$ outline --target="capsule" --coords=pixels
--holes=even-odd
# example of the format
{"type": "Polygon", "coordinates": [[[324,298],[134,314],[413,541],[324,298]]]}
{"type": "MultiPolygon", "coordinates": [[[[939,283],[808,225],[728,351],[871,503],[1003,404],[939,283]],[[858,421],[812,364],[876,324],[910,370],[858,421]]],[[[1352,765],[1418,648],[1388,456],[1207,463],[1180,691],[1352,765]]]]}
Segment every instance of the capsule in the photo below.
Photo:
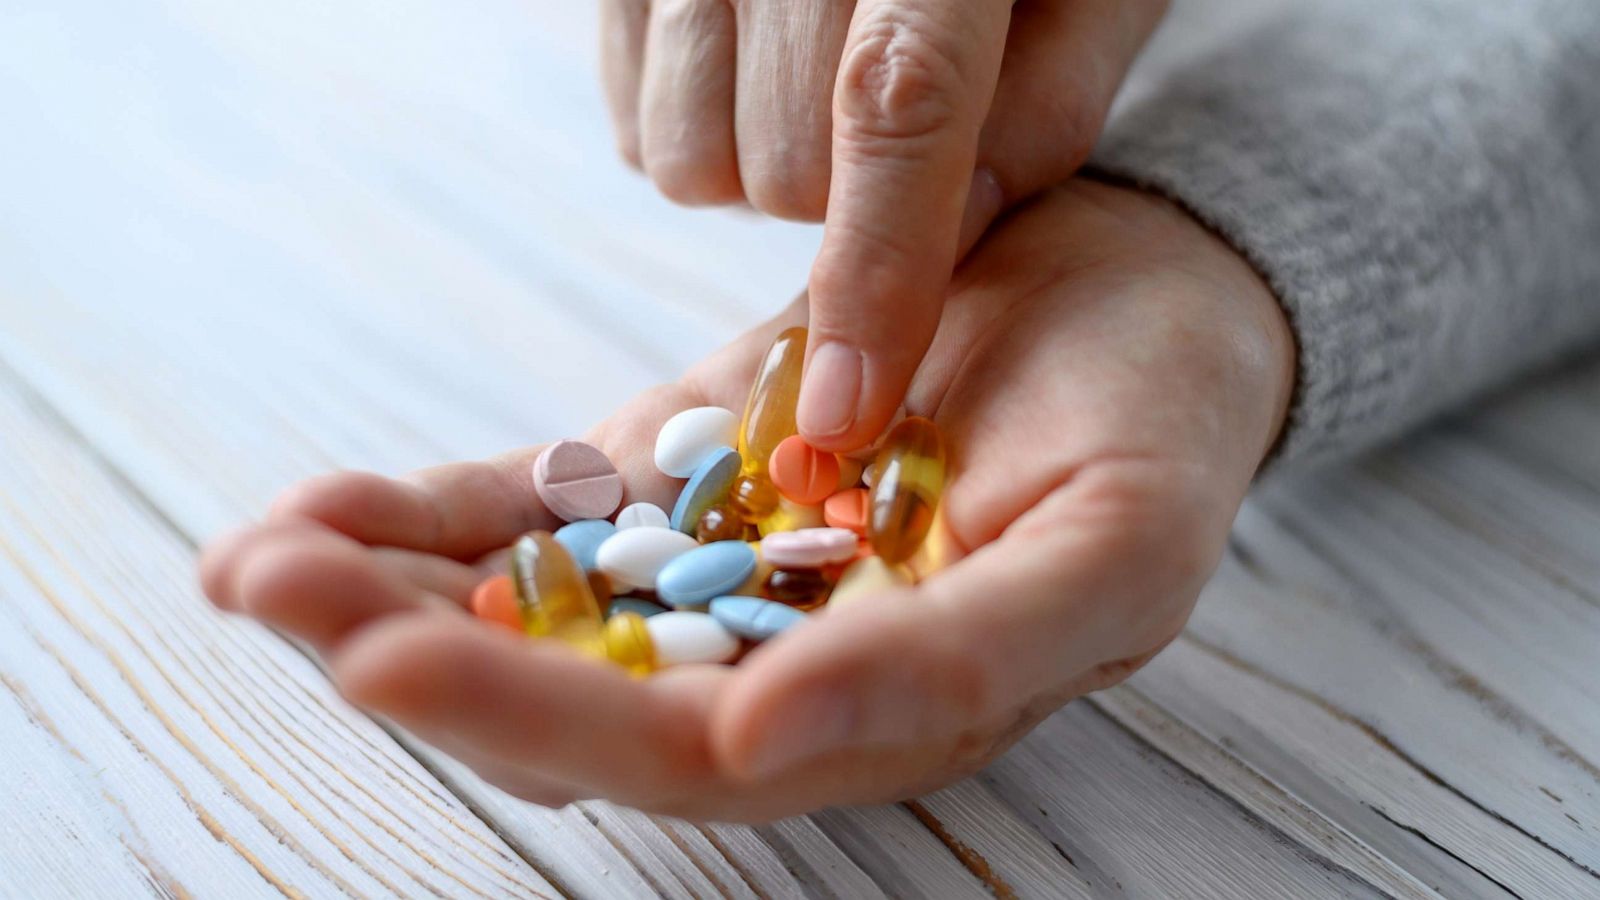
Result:
{"type": "Polygon", "coordinates": [[[519,538],[511,552],[511,579],[522,614],[524,629],[529,635],[562,640],[591,655],[603,655],[601,610],[583,570],[564,546],[547,531],[534,531],[519,538]]]}
{"type": "Polygon", "coordinates": [[[642,677],[654,671],[657,665],[654,643],[645,622],[645,617],[634,611],[621,611],[607,619],[603,628],[603,644],[605,657],[622,667],[635,677],[642,677]]]}
{"type": "Polygon", "coordinates": [[[820,571],[813,569],[777,569],[768,575],[761,587],[761,597],[803,610],[812,610],[826,602],[832,589],[832,584],[820,571]]]}
{"type": "Polygon", "coordinates": [[[721,504],[707,509],[701,516],[695,530],[695,537],[702,544],[725,540],[743,540],[747,523],[730,504],[721,504]]]}
{"type": "Polygon", "coordinates": [[[803,327],[792,327],[780,333],[769,348],[756,375],[739,428],[737,449],[742,460],[741,481],[735,485],[734,494],[746,518],[752,521],[762,518],[776,506],[777,492],[771,486],[767,473],[768,461],[779,443],[797,433],[796,409],[801,383],[808,331],[803,327]]]}
{"type": "Polygon", "coordinates": [[[867,534],[874,550],[887,564],[899,564],[910,558],[923,542],[933,522],[945,481],[946,465],[943,443],[938,428],[930,419],[909,416],[889,432],[873,464],[874,481],[869,500],[867,534]]]}

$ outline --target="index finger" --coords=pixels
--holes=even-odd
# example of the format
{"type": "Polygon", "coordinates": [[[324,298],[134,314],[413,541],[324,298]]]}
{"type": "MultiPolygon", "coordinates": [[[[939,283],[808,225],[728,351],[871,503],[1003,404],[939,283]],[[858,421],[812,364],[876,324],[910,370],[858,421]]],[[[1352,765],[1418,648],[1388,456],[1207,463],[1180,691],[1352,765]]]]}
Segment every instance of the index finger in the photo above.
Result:
{"type": "Polygon", "coordinates": [[[942,299],[955,263],[964,211],[970,201],[999,208],[999,189],[993,180],[973,177],[978,140],[997,83],[1011,9],[1011,0],[864,0],[856,8],[835,88],[832,173],[823,243],[810,276],[811,348],[797,417],[801,431],[815,446],[841,452],[868,444],[889,421],[938,326],[942,299]]]}

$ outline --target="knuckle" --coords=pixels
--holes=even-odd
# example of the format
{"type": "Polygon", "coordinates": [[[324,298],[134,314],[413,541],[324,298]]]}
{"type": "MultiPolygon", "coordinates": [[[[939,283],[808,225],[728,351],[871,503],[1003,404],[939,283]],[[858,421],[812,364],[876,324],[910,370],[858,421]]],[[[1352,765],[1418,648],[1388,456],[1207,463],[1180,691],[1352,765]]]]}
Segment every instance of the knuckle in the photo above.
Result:
{"type": "Polygon", "coordinates": [[[705,163],[693,153],[674,153],[664,155],[652,153],[645,157],[645,170],[661,194],[673,202],[685,206],[717,205],[736,201],[741,195],[738,176],[729,166],[705,163]]]}
{"type": "Polygon", "coordinates": [[[964,79],[962,69],[940,28],[927,21],[907,21],[902,12],[885,14],[867,27],[842,60],[836,103],[840,136],[857,139],[870,146],[875,142],[910,140],[944,131],[956,118],[960,107],[964,79]]]}
{"type": "Polygon", "coordinates": [[[814,222],[822,220],[826,211],[828,191],[829,161],[815,153],[779,151],[747,168],[752,173],[746,185],[746,195],[755,209],[777,218],[795,221],[814,222]]]}

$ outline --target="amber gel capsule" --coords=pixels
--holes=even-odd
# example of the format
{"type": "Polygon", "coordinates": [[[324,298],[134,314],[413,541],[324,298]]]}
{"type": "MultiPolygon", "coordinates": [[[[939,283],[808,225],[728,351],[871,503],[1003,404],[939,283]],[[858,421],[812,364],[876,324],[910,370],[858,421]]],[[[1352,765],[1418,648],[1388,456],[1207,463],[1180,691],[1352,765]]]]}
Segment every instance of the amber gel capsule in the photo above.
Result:
{"type": "Polygon", "coordinates": [[[874,551],[890,565],[901,563],[913,555],[929,532],[945,482],[945,455],[939,430],[931,420],[921,417],[911,417],[902,421],[889,432],[873,464],[875,479],[869,500],[868,535],[874,551]]]}
{"type": "Polygon", "coordinates": [[[656,657],[654,645],[643,616],[633,611],[623,611],[607,619],[603,628],[603,640],[606,657],[624,668],[635,677],[649,675],[656,667],[656,657]]]}
{"type": "Polygon", "coordinates": [[[737,449],[742,461],[741,479],[735,484],[734,492],[742,511],[752,520],[762,518],[776,508],[777,492],[771,486],[767,474],[768,461],[779,443],[797,433],[796,412],[807,340],[807,330],[803,327],[792,327],[780,333],[769,348],[756,375],[739,428],[737,449]]]}
{"type": "Polygon", "coordinates": [[[511,552],[511,576],[527,633],[537,637],[552,637],[566,642],[591,655],[602,655],[604,651],[602,637],[603,617],[585,573],[562,544],[547,531],[534,531],[518,539],[511,552]]]}

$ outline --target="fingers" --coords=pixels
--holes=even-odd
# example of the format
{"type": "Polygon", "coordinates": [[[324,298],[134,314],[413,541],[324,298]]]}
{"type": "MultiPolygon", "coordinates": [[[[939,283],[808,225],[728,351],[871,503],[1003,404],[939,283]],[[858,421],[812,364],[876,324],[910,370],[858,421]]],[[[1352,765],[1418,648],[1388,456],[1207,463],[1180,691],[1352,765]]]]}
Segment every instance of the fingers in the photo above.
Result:
{"type": "Polygon", "coordinates": [[[641,81],[641,67],[645,46],[647,15],[647,0],[601,0],[600,21],[602,84],[611,116],[618,149],[624,159],[637,168],[642,166],[639,127],[639,108],[641,81]]]}
{"type": "MultiPolygon", "coordinates": [[[[1065,180],[1085,162],[1096,143],[1113,100],[1127,72],[1168,7],[1168,0],[1060,0],[1060,2],[1019,2],[1013,15],[990,118],[984,125],[978,153],[978,170],[994,180],[1004,201],[989,213],[1065,180]]],[[[989,221],[978,222],[979,210],[971,209],[969,226],[981,230],[989,221]]]]}
{"type": "Polygon", "coordinates": [[[663,194],[676,202],[689,205],[732,203],[743,197],[734,134],[734,83],[735,26],[733,6],[725,0],[656,0],[650,10],[639,114],[639,135],[644,168],[663,194]]]}
{"type": "Polygon", "coordinates": [[[950,0],[913,4],[897,0],[864,0],[856,7],[834,90],[832,174],[823,243],[810,275],[811,331],[806,374],[798,411],[799,430],[820,447],[844,452],[869,443],[890,419],[935,331],[944,290],[950,278],[973,178],[978,138],[998,78],[1011,6],[1010,0],[950,0]]]}
{"type": "Polygon", "coordinates": [[[914,588],[898,589],[829,614],[745,662],[743,676],[731,685],[713,720],[713,746],[722,765],[746,778],[771,778],[820,757],[866,748],[922,744],[948,747],[954,756],[985,753],[984,737],[1011,732],[1006,723],[1041,716],[1040,697],[1057,706],[1078,691],[1124,676],[1177,633],[1219,550],[1226,527],[1208,519],[1203,504],[1186,505],[1181,480],[1156,463],[1107,463],[1083,469],[1012,525],[1002,537],[914,588]]]}
{"type": "Polygon", "coordinates": [[[737,4],[740,14],[737,60],[736,125],[739,161],[747,197],[757,209],[779,218],[818,221],[825,211],[830,170],[831,100],[837,64],[850,22],[852,0],[749,0],[737,4]]]}
{"type": "MultiPolygon", "coordinates": [[[[447,602],[407,577],[405,570],[381,564],[365,546],[318,523],[302,520],[275,523],[236,535],[209,547],[202,563],[202,583],[208,595],[223,609],[245,612],[306,640],[324,654],[361,626],[387,615],[445,606],[447,602]]],[[[446,579],[436,566],[426,572],[429,579],[446,579]]]]}
{"type": "Polygon", "coordinates": [[[553,641],[534,642],[454,616],[420,613],[392,618],[359,632],[330,659],[336,681],[349,700],[388,716],[427,739],[467,746],[482,760],[500,765],[502,777],[511,777],[515,766],[577,788],[580,794],[592,791],[626,802],[658,797],[664,790],[691,790],[712,773],[705,743],[707,701],[733,670],[709,668],[691,679],[660,677],[646,681],[631,680],[617,668],[598,664],[553,641]]]}

